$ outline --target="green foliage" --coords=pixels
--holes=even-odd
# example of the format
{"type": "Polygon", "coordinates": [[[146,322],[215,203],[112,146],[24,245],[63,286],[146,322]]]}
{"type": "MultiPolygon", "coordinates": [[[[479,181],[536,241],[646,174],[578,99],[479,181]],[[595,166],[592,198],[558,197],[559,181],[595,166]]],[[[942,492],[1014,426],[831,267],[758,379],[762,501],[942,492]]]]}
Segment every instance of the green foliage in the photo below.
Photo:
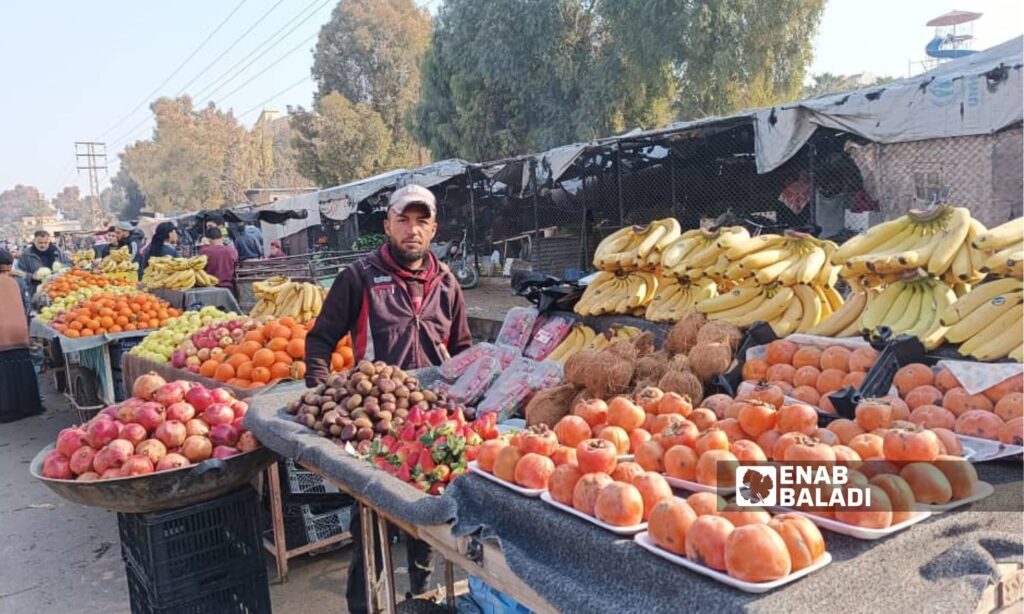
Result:
{"type": "Polygon", "coordinates": [[[145,197],[138,185],[128,174],[123,166],[116,175],[111,178],[111,185],[100,192],[100,197],[104,211],[111,213],[119,219],[129,220],[138,218],[141,211],[145,205],[145,197]]]}
{"type": "Polygon", "coordinates": [[[54,212],[36,187],[17,184],[13,188],[0,192],[0,224],[6,225],[17,224],[23,216],[41,216],[52,215],[54,212]]]}
{"type": "Polygon", "coordinates": [[[317,81],[319,99],[337,91],[353,103],[368,105],[383,121],[389,132],[389,140],[392,150],[387,156],[400,167],[414,163],[417,148],[405,129],[403,119],[419,95],[420,85],[419,63],[428,45],[431,25],[428,11],[418,8],[414,0],[344,0],[335,7],[330,21],[322,27],[314,54],[313,74],[317,81]]]}
{"type": "Polygon", "coordinates": [[[362,235],[353,243],[352,248],[355,251],[367,251],[375,249],[387,241],[387,236],[383,234],[372,233],[362,235]]]}
{"type": "Polygon", "coordinates": [[[185,96],[175,99],[161,98],[151,105],[157,124],[152,139],[138,142],[127,147],[121,155],[123,169],[138,186],[150,211],[166,213],[212,209],[245,201],[244,190],[260,183],[272,170],[272,151],[266,142],[262,147],[259,140],[240,125],[230,112],[220,111],[212,104],[200,110],[194,110],[190,97],[185,96]]]}
{"type": "Polygon", "coordinates": [[[372,176],[398,166],[390,156],[391,152],[390,132],[380,115],[366,103],[354,103],[339,93],[335,92],[319,98],[311,112],[301,109],[291,110],[291,126],[294,133],[293,143],[298,171],[320,186],[333,186],[372,176]]]}
{"type": "Polygon", "coordinates": [[[811,38],[819,22],[824,0],[780,0],[772,3],[753,0],[620,0],[600,3],[595,0],[447,0],[439,10],[429,48],[423,62],[421,98],[413,117],[413,135],[437,157],[459,156],[477,160],[492,159],[616,133],[633,127],[654,128],[671,120],[729,113],[746,107],[774,104],[797,96],[811,53],[811,38]]]}

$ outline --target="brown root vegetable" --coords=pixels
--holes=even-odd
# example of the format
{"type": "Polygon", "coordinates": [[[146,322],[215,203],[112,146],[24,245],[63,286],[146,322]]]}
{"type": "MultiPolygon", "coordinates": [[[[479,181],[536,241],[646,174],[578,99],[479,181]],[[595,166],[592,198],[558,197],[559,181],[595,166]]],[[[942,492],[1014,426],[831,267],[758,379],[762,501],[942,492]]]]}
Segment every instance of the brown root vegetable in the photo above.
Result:
{"type": "Polygon", "coordinates": [[[692,372],[687,370],[685,371],[669,370],[658,383],[658,387],[665,393],[674,392],[681,395],[689,396],[694,406],[703,400],[704,392],[703,384],[697,376],[692,372]]]}
{"type": "Polygon", "coordinates": [[[524,412],[527,426],[542,424],[552,427],[563,417],[571,412],[578,390],[573,384],[564,384],[555,387],[542,390],[536,393],[526,406],[524,412]]]}
{"type": "Polygon", "coordinates": [[[708,382],[714,377],[727,371],[732,363],[733,353],[729,345],[724,343],[711,343],[707,344],[699,344],[693,347],[689,354],[689,358],[692,370],[703,382],[708,382]]]}
{"type": "Polygon", "coordinates": [[[707,322],[706,318],[702,313],[693,312],[687,315],[670,329],[663,347],[664,349],[673,354],[688,353],[696,343],[697,335],[701,329],[707,322]]]}
{"type": "Polygon", "coordinates": [[[701,345],[715,343],[721,343],[727,345],[733,353],[739,345],[742,339],[742,331],[737,327],[724,321],[712,321],[703,326],[698,333],[696,339],[696,345],[701,345]]]}

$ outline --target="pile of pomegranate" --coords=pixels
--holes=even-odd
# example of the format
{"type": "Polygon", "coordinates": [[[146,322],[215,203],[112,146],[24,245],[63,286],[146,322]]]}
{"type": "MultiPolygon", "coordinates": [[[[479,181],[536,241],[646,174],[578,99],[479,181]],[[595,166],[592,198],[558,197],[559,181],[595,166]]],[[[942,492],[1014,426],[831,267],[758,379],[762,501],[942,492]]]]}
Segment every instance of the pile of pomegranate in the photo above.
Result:
{"type": "Polygon", "coordinates": [[[85,424],[64,429],[59,433],[55,448],[44,460],[42,475],[47,478],[89,481],[131,477],[186,467],[211,458],[223,459],[258,448],[261,443],[241,425],[249,406],[223,388],[209,389],[200,384],[182,380],[169,382],[152,372],[136,379],[133,385],[133,397],[105,408],[85,424]]]}

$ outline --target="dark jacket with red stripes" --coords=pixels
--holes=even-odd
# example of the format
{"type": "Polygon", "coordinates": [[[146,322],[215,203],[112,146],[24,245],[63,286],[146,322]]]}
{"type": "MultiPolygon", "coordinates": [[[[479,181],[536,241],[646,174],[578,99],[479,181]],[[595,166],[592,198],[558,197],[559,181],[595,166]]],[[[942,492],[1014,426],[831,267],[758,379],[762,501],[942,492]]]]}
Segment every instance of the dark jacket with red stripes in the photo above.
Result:
{"type": "Polygon", "coordinates": [[[339,340],[351,332],[353,351],[356,361],[362,359],[379,360],[408,370],[441,364],[446,354],[454,356],[472,344],[462,291],[451,271],[428,252],[426,269],[415,273],[406,270],[395,263],[386,246],[342,270],[335,280],[327,296],[322,310],[306,339],[307,385],[312,386],[325,380],[330,370],[331,354],[339,340]],[[411,278],[418,278],[423,285],[422,299],[416,302],[410,289],[411,278]]]}

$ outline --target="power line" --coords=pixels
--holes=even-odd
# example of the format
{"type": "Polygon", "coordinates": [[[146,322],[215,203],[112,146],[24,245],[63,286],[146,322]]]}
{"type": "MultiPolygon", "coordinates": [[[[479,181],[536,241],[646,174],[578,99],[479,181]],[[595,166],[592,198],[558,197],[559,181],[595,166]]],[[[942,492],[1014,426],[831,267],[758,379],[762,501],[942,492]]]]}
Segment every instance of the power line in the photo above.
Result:
{"type": "Polygon", "coordinates": [[[145,105],[172,79],[191,61],[234,15],[248,0],[241,0],[224,19],[180,65],[159,85],[149,94],[138,103],[131,111],[103,133],[96,140],[98,141],[121,125],[145,105]]]}
{"type": "MultiPolygon", "coordinates": [[[[204,96],[202,102],[210,100],[222,88],[243,74],[247,69],[281,43],[291,34],[315,15],[318,11],[332,2],[334,0],[327,0],[318,6],[304,18],[281,36],[268,47],[250,60],[241,68],[225,80],[218,84],[213,90],[209,91],[210,87],[233,71],[236,67],[258,51],[259,47],[229,69],[200,92],[196,97],[204,96]]],[[[288,27],[288,23],[280,29],[288,27]]],[[[273,37],[265,42],[269,43],[273,37]]]]}
{"type": "Polygon", "coordinates": [[[276,93],[249,109],[239,115],[238,118],[240,119],[259,109],[272,100],[288,92],[302,84],[312,79],[311,75],[307,75],[284,89],[276,93]]]}
{"type": "Polygon", "coordinates": [[[261,23],[279,6],[285,1],[279,0],[275,4],[270,7],[265,13],[233,42],[227,48],[181,88],[175,96],[179,96],[191,85],[202,76],[249,34],[261,23]]]}
{"type": "Polygon", "coordinates": [[[250,83],[265,73],[299,49],[307,44],[319,35],[315,34],[301,42],[272,63],[227,94],[221,97],[221,101],[226,100],[250,83]]]}

